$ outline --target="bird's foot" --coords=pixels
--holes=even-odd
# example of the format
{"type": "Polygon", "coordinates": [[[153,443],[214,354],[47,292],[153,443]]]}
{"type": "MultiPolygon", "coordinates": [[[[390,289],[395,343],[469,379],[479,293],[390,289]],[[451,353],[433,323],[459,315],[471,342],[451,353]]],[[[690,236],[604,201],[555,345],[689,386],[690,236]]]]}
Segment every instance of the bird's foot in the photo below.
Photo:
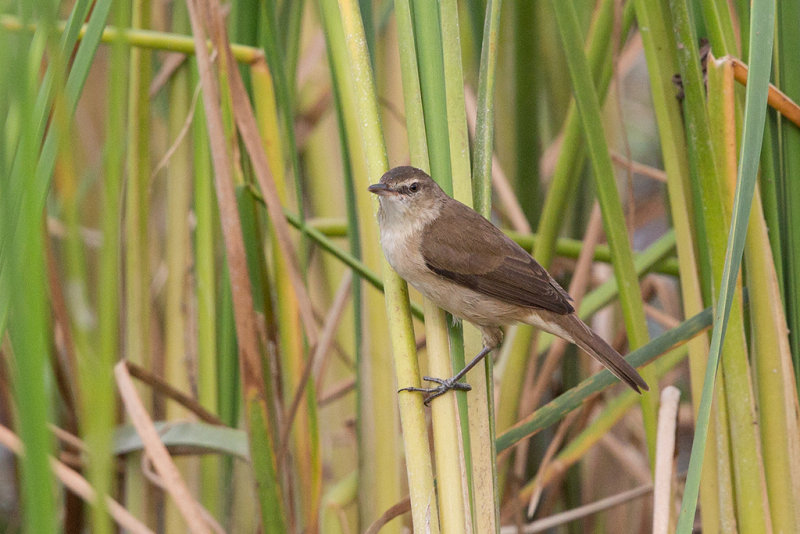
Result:
{"type": "Polygon", "coordinates": [[[428,394],[423,399],[424,404],[428,407],[432,400],[452,390],[461,391],[469,391],[473,388],[467,383],[457,381],[460,376],[453,377],[446,379],[424,376],[423,380],[436,383],[440,386],[428,388],[410,387],[402,388],[398,391],[414,391],[428,394]]]}

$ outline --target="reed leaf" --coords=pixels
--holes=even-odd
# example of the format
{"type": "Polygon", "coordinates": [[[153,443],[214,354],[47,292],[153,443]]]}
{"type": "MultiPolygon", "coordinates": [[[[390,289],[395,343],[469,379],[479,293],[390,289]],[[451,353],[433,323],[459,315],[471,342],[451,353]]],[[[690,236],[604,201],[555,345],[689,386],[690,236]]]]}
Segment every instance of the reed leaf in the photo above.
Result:
{"type": "MultiPolygon", "coordinates": [[[[632,252],[625,225],[625,220],[617,190],[614,174],[603,131],[598,99],[581,42],[577,16],[571,2],[553,2],[572,81],[574,94],[596,183],[598,199],[603,215],[604,228],[612,251],[612,261],[620,289],[620,301],[631,347],[635,349],[645,344],[649,337],[645,321],[642,298],[634,268],[632,252]]],[[[654,456],[656,424],[657,396],[645,393],[641,401],[651,460],[654,456]]],[[[645,372],[645,382],[649,378],[645,372]]]]}
{"type": "MultiPolygon", "coordinates": [[[[590,396],[613,384],[617,379],[607,370],[603,370],[582,382],[519,422],[496,438],[498,455],[521,439],[551,425],[560,420],[570,411],[578,407],[590,396]]],[[[682,342],[690,339],[699,334],[711,325],[712,311],[710,307],[699,314],[685,321],[678,327],[654,339],[644,346],[631,352],[626,358],[635,367],[645,365],[682,342]]]]}

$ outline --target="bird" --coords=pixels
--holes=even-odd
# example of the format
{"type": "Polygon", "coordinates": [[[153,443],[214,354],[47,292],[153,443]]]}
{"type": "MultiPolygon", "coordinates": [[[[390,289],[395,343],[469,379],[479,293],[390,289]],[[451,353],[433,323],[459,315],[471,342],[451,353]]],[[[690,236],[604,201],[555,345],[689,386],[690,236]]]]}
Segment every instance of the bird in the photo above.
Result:
{"type": "Polygon", "coordinates": [[[381,246],[388,262],[395,272],[427,298],[456,317],[476,325],[481,330],[483,348],[460,372],[447,379],[424,376],[424,380],[438,385],[430,388],[408,387],[399,390],[425,392],[425,404],[451,390],[469,391],[471,387],[459,380],[484,357],[502,343],[503,334],[502,326],[518,323],[531,325],[575,344],[601,363],[617,377],[638,393],[650,389],[633,366],[576,315],[570,296],[532,256],[488,220],[471,208],[447,195],[425,171],[411,166],[398,166],[384,173],[379,182],[368,187],[368,191],[378,196],[379,203],[378,218],[381,246]]]}

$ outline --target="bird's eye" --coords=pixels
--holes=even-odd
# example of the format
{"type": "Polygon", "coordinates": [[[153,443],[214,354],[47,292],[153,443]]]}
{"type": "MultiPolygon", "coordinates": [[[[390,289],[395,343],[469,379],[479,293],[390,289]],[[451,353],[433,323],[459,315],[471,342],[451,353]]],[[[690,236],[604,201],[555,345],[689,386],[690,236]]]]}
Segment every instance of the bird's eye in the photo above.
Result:
{"type": "Polygon", "coordinates": [[[409,185],[409,190],[410,192],[414,192],[418,191],[419,187],[419,186],[418,182],[413,182],[413,183],[409,185]]]}

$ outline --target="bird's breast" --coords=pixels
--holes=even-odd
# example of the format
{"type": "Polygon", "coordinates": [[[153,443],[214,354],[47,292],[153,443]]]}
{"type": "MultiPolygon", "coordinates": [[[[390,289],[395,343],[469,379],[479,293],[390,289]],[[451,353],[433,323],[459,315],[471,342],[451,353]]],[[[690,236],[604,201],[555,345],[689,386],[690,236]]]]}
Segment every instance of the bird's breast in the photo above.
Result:
{"type": "Polygon", "coordinates": [[[388,262],[400,276],[408,281],[423,274],[427,269],[424,264],[419,248],[420,244],[420,233],[406,226],[394,225],[386,225],[381,228],[381,245],[388,262]]]}
{"type": "Polygon", "coordinates": [[[388,262],[396,272],[412,286],[438,306],[458,317],[480,325],[495,326],[515,322],[520,314],[520,307],[497,300],[462,286],[430,270],[425,264],[420,249],[421,232],[411,232],[386,227],[381,230],[381,244],[388,262]]]}

